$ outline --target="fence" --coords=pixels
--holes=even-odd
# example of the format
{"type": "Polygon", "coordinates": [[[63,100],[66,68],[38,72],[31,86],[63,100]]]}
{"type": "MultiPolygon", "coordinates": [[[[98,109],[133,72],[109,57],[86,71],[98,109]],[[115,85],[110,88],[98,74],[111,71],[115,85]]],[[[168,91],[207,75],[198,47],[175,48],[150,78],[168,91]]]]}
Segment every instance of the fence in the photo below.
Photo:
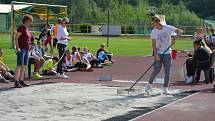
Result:
{"type": "MultiPolygon", "coordinates": [[[[128,26],[124,25],[122,26],[121,27],[121,33],[124,35],[150,35],[151,33],[152,27],[150,26],[136,26],[138,25],[128,26]]],[[[95,33],[91,33],[92,26],[98,26],[100,27],[105,24],[90,25],[92,24],[71,24],[67,25],[67,28],[70,33],[75,33],[90,34],[94,34],[95,36],[95,33]]],[[[177,27],[184,31],[184,35],[194,35],[196,28],[199,28],[199,26],[179,26],[181,27],[177,27]]],[[[46,23],[33,23],[30,28],[31,31],[36,31],[36,32],[40,31],[41,27],[46,23]]],[[[3,27],[5,26],[4,24],[0,24],[0,28],[4,28],[6,29],[0,29],[0,32],[10,32],[10,26],[9,24],[7,28],[3,27]]],[[[18,28],[18,23],[17,26],[18,28]]],[[[100,29],[99,31],[101,31],[100,29]]]]}

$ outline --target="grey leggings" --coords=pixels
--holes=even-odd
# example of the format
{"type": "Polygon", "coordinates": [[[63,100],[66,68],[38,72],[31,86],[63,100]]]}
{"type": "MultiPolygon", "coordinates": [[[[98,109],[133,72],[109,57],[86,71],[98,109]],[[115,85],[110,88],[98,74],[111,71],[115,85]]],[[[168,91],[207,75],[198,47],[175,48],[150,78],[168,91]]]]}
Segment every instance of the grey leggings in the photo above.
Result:
{"type": "Polygon", "coordinates": [[[164,87],[168,87],[169,85],[170,75],[172,60],[171,54],[166,54],[164,55],[160,55],[160,61],[156,61],[156,63],[155,63],[153,72],[150,77],[149,82],[151,84],[152,84],[156,77],[159,73],[161,69],[163,63],[165,75],[164,82],[164,87]]]}

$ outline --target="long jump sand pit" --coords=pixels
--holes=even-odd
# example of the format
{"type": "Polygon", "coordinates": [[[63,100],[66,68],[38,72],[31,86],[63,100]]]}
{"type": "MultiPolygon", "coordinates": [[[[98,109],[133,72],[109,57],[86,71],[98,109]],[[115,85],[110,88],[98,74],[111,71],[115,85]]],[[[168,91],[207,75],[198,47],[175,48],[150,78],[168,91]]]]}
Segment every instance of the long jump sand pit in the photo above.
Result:
{"type": "MultiPolygon", "coordinates": [[[[104,120],[109,121],[125,121],[130,120],[136,117],[149,112],[170,103],[192,94],[193,93],[180,93],[180,90],[171,90],[174,95],[165,95],[155,94],[151,96],[145,96],[141,94],[129,96],[130,95],[117,95],[116,91],[118,87],[110,87],[98,84],[85,84],[63,83],[56,83],[54,84],[36,85],[29,87],[20,89],[4,91],[0,91],[0,120],[3,121],[68,121],[99,121],[104,120]]],[[[159,93],[160,89],[155,89],[159,93]]]]}

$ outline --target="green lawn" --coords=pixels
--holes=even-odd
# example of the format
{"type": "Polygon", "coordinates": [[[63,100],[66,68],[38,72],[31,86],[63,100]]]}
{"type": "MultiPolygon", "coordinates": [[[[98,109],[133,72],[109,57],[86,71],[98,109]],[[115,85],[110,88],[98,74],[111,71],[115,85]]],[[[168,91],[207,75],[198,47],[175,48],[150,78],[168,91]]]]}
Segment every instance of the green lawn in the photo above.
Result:
{"type": "MultiPolygon", "coordinates": [[[[150,55],[152,52],[151,44],[151,40],[149,39],[145,39],[142,37],[111,37],[110,40],[110,42],[108,50],[114,53],[115,56],[141,56],[150,55]]],[[[73,38],[71,42],[69,44],[69,48],[71,48],[71,46],[76,45],[82,48],[84,47],[88,47],[94,54],[99,47],[101,43],[106,43],[106,40],[108,40],[104,37],[84,36],[74,36],[71,38],[73,38]]],[[[0,48],[3,48],[4,52],[4,59],[6,64],[13,68],[15,67],[16,59],[15,53],[13,49],[10,49],[10,35],[8,34],[0,34],[0,48]]],[[[192,47],[192,41],[188,40],[178,40],[173,48],[174,49],[186,50],[190,50],[192,47]]]]}

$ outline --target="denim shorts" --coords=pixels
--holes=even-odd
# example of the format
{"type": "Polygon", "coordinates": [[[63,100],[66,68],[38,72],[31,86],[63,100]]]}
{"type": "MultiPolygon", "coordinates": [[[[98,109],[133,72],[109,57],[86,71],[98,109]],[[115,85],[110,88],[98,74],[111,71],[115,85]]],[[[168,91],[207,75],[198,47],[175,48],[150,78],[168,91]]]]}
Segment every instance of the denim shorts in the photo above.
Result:
{"type": "Polygon", "coordinates": [[[18,52],[17,55],[17,66],[27,66],[28,65],[29,57],[29,50],[27,49],[21,49],[21,52],[18,52]]]}

